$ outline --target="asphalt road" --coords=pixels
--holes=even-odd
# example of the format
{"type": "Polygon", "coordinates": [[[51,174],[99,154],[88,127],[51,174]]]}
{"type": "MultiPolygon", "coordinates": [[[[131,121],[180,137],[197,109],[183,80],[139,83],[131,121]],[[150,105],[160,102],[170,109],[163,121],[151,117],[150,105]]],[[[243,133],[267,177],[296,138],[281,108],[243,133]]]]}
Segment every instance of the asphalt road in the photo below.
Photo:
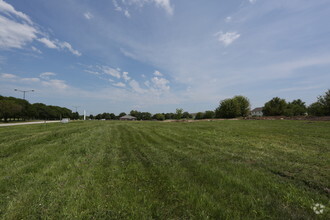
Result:
{"type": "Polygon", "coordinates": [[[6,123],[0,124],[0,127],[12,126],[25,125],[36,124],[51,123],[56,123],[61,121],[39,121],[37,122],[30,122],[14,123],[6,123]]]}

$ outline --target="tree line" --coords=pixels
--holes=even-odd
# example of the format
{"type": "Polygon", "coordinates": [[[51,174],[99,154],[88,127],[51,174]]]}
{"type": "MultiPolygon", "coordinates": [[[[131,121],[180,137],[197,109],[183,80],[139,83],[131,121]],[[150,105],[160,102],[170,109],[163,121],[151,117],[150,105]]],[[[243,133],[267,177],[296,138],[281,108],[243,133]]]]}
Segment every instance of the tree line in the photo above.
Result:
{"type": "MultiPolygon", "coordinates": [[[[317,97],[317,101],[308,106],[300,99],[293,100],[292,102],[288,102],[284,99],[277,97],[272,98],[272,99],[264,104],[262,111],[264,116],[302,116],[306,115],[315,116],[330,116],[330,89],[323,95],[317,97]]],[[[251,111],[250,107],[250,103],[248,98],[243,96],[235,96],[235,97],[227,99],[220,101],[219,107],[213,111],[199,112],[194,119],[224,118],[228,118],[245,117],[249,116],[251,111]]]]}
{"type": "Polygon", "coordinates": [[[42,103],[38,103],[30,104],[27,100],[12,97],[8,97],[0,96],[0,120],[4,120],[6,122],[9,120],[33,120],[37,119],[46,120],[58,120],[63,118],[78,119],[80,115],[76,112],[74,113],[69,109],[63,107],[48,105],[42,103]]]}
{"type": "MultiPolygon", "coordinates": [[[[166,120],[173,119],[177,120],[184,119],[197,119],[228,118],[245,117],[249,116],[251,111],[251,107],[249,99],[243,96],[233,96],[235,97],[222,100],[214,111],[211,110],[194,114],[192,114],[180,108],[176,109],[176,113],[160,113],[152,114],[149,112],[142,112],[135,110],[130,111],[130,115],[136,117],[137,120],[166,120]]],[[[76,119],[83,118],[77,112],[73,112],[69,109],[63,107],[48,105],[41,103],[30,104],[27,100],[17,98],[0,96],[0,119],[7,121],[8,119],[19,120],[33,119],[52,120],[58,120],[64,118],[76,119]]],[[[317,116],[330,116],[330,89],[323,95],[317,97],[317,101],[308,106],[302,100],[298,99],[289,102],[276,96],[264,104],[262,112],[264,116],[302,116],[306,115],[317,116]]],[[[118,120],[127,113],[123,112],[117,115],[113,113],[104,113],[95,115],[89,115],[88,119],[105,120],[118,120]]]]}

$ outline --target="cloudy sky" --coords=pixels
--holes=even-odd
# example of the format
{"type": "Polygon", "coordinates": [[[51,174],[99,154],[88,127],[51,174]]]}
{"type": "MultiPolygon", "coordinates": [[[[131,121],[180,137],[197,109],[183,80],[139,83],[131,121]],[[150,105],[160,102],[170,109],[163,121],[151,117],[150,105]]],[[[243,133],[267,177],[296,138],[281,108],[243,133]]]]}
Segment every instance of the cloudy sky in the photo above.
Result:
{"type": "Polygon", "coordinates": [[[308,104],[313,102],[330,87],[330,0],[324,0],[138,0],[59,0],[55,1],[33,0],[0,0],[0,94],[6,96],[23,97],[13,89],[34,89],[35,93],[28,93],[27,98],[31,103],[40,102],[68,107],[79,106],[79,111],[86,109],[88,113],[113,112],[128,112],[133,109],[152,112],[172,112],[179,107],[190,112],[212,110],[217,107],[220,100],[237,95],[243,95],[249,98],[253,107],[261,106],[273,97],[278,96],[290,101],[300,98],[308,104]]]}

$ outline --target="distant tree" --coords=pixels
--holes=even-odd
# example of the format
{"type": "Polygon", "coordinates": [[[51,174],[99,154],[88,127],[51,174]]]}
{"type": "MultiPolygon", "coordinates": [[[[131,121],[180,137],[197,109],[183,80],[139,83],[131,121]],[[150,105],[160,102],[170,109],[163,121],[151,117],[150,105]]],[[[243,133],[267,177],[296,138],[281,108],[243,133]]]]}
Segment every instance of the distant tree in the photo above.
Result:
{"type": "MultiPolygon", "coordinates": [[[[78,112],[74,112],[72,115],[72,119],[74,120],[78,120],[79,118],[79,113],[78,112]]],[[[101,120],[102,116],[100,113],[100,118],[101,120]]]]}
{"type": "Polygon", "coordinates": [[[93,114],[90,114],[89,117],[89,119],[93,120],[95,118],[93,114]]]}
{"type": "Polygon", "coordinates": [[[114,113],[110,113],[109,115],[111,120],[115,120],[116,119],[116,115],[114,113]]]}
{"type": "Polygon", "coordinates": [[[243,117],[245,117],[249,115],[250,111],[250,102],[248,98],[243,96],[236,96],[232,99],[236,100],[239,106],[239,111],[240,109],[238,116],[243,117]]]}
{"type": "Polygon", "coordinates": [[[276,97],[271,100],[265,103],[265,104],[262,111],[265,116],[276,116],[285,115],[286,107],[287,109],[287,104],[285,100],[278,97],[276,97]]]}
{"type": "Polygon", "coordinates": [[[318,98],[318,102],[322,105],[324,109],[324,113],[326,116],[330,116],[330,88],[323,96],[319,96],[318,98]]]}
{"type": "Polygon", "coordinates": [[[148,112],[141,112],[140,115],[140,119],[137,120],[151,120],[152,118],[152,114],[148,112]]]}
{"type": "Polygon", "coordinates": [[[95,119],[100,120],[102,119],[102,114],[97,114],[95,117],[95,119]]]}
{"type": "Polygon", "coordinates": [[[22,106],[16,103],[12,100],[0,100],[0,117],[5,119],[4,120],[6,123],[8,120],[8,118],[13,118],[17,115],[22,111],[22,106]]]}
{"type": "Polygon", "coordinates": [[[125,112],[121,112],[118,116],[119,118],[125,116],[127,114],[125,112]]]}
{"type": "Polygon", "coordinates": [[[153,119],[161,121],[165,120],[165,115],[161,113],[158,113],[154,115],[153,118],[153,119]]]}
{"type": "Polygon", "coordinates": [[[215,117],[215,112],[213,111],[205,111],[204,115],[203,116],[204,119],[211,119],[215,117]]]}
{"type": "Polygon", "coordinates": [[[326,115],[324,107],[320,102],[314,102],[316,103],[312,103],[308,108],[307,111],[309,115],[316,116],[324,116],[326,115]]]}
{"type": "Polygon", "coordinates": [[[136,110],[131,110],[130,113],[131,116],[138,118],[138,115],[139,117],[140,112],[136,110]]]}
{"type": "Polygon", "coordinates": [[[199,120],[204,118],[204,114],[202,112],[198,112],[195,117],[195,120],[199,120]]]}
{"type": "Polygon", "coordinates": [[[177,108],[176,111],[175,118],[178,120],[182,118],[183,114],[183,109],[181,108],[177,108]]]}
{"type": "Polygon", "coordinates": [[[165,116],[166,121],[168,119],[174,119],[175,118],[173,113],[166,113],[165,116]]]}
{"type": "Polygon", "coordinates": [[[183,112],[182,117],[182,118],[189,119],[194,117],[188,112],[183,112]]]}
{"type": "Polygon", "coordinates": [[[307,108],[305,104],[302,100],[298,99],[297,100],[293,100],[293,101],[288,103],[286,108],[285,111],[285,115],[288,116],[298,116],[305,115],[307,111],[307,108]]]}
{"type": "Polygon", "coordinates": [[[215,110],[215,114],[217,118],[234,118],[239,116],[241,111],[239,103],[236,99],[226,99],[221,101],[219,107],[215,110]]]}

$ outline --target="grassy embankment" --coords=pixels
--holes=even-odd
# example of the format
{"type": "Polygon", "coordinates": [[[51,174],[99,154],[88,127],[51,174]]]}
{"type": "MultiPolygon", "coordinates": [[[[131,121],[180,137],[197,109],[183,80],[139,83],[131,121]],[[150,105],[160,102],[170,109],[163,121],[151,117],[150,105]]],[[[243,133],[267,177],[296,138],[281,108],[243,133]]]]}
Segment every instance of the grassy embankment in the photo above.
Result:
{"type": "Polygon", "coordinates": [[[88,121],[65,124],[47,124],[0,128],[0,219],[33,219],[37,218],[66,219],[108,218],[113,219],[182,219],[186,218],[201,219],[250,219],[254,218],[263,219],[329,219],[330,177],[330,122],[282,121],[227,121],[183,123],[137,122],[110,122],[106,121],[92,122],[88,121]],[[316,215],[310,207],[317,202],[327,206],[323,215],[316,215]]]}

